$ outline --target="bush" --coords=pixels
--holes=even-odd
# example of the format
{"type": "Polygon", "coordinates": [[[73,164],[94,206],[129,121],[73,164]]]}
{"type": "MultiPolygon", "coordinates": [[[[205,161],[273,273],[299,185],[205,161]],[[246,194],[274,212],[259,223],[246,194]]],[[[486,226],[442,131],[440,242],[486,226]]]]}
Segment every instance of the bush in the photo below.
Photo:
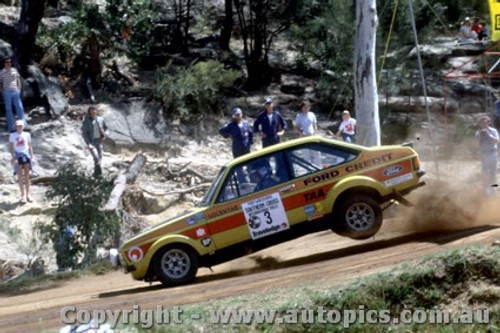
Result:
{"type": "Polygon", "coordinates": [[[112,181],[105,178],[94,178],[87,174],[75,162],[69,162],[61,167],[57,173],[57,179],[47,192],[47,199],[56,199],[58,203],[55,218],[51,223],[47,224],[38,223],[36,226],[45,241],[52,241],[58,256],[58,266],[77,268],[86,267],[96,262],[96,251],[98,246],[115,237],[119,229],[119,223],[116,216],[108,216],[99,210],[99,206],[108,198],[112,188],[112,181]],[[72,228],[74,232],[71,238],[67,233],[68,228],[72,228]],[[61,249],[63,244],[67,244],[66,249],[61,249]]]}
{"type": "Polygon", "coordinates": [[[240,75],[238,71],[225,69],[223,64],[217,61],[211,60],[204,62],[199,62],[189,67],[180,69],[176,74],[171,74],[164,70],[158,82],[156,90],[156,97],[162,101],[171,112],[185,118],[189,117],[189,115],[217,111],[224,97],[224,90],[230,87],[240,75]]]}

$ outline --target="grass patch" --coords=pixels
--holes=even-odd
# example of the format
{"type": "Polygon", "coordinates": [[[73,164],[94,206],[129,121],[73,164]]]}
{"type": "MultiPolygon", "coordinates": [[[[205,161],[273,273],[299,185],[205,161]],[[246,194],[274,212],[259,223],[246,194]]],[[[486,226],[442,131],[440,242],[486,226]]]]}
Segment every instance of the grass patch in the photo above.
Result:
{"type": "MultiPolygon", "coordinates": [[[[327,279],[261,293],[189,305],[182,308],[183,325],[153,325],[152,332],[196,332],[200,331],[213,332],[345,332],[347,324],[349,332],[500,332],[500,247],[475,246],[457,250],[447,251],[424,259],[400,266],[390,272],[367,277],[339,289],[339,281],[327,279]],[[214,313],[219,310],[247,310],[267,310],[274,311],[275,318],[264,324],[258,324],[254,317],[245,324],[229,320],[226,324],[213,324],[214,313]],[[453,321],[449,324],[437,324],[448,317],[453,321]],[[192,319],[193,314],[198,315],[201,319],[192,319]],[[399,323],[394,323],[392,318],[398,318],[399,323]],[[372,310],[385,310],[377,313],[372,310]]],[[[133,330],[146,331],[137,325],[133,330]]]]}

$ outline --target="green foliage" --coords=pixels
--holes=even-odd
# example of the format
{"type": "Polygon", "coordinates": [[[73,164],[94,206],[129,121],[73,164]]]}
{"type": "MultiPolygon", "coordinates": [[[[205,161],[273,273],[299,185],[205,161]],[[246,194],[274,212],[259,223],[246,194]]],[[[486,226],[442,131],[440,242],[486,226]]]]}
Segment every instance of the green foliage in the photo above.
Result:
{"type": "Polygon", "coordinates": [[[240,73],[234,70],[225,69],[223,64],[217,61],[211,60],[204,62],[198,62],[191,66],[179,69],[174,75],[165,70],[159,79],[156,90],[156,95],[167,107],[171,112],[182,117],[189,117],[189,115],[217,111],[222,102],[224,90],[232,85],[236,79],[240,76],[240,73]]]}
{"type": "Polygon", "coordinates": [[[120,32],[125,25],[130,28],[131,35],[130,39],[126,41],[126,48],[132,58],[139,61],[150,54],[150,50],[154,43],[152,31],[153,27],[153,23],[156,18],[155,14],[150,8],[150,0],[138,0],[132,2],[125,7],[121,7],[103,12],[99,12],[97,5],[81,5],[77,7],[73,13],[73,20],[55,29],[49,28],[45,26],[41,26],[37,37],[37,44],[42,47],[45,51],[55,48],[61,53],[63,60],[70,62],[81,53],[85,46],[86,40],[90,36],[91,30],[95,31],[98,36],[101,45],[104,49],[112,47],[116,47],[115,51],[124,48],[121,44],[125,42],[121,39],[120,32]]]}
{"type": "Polygon", "coordinates": [[[353,3],[338,0],[320,1],[311,3],[309,7],[304,7],[302,13],[302,23],[291,25],[291,38],[299,54],[295,69],[307,71],[313,68],[313,63],[319,62],[322,69],[330,70],[334,75],[321,75],[317,88],[317,97],[327,105],[342,105],[346,107],[352,105],[353,95],[353,65],[352,61],[354,50],[354,46],[355,20],[353,3]]]}
{"type": "Polygon", "coordinates": [[[58,205],[55,218],[51,223],[45,224],[39,223],[35,226],[40,232],[45,241],[51,240],[56,250],[64,236],[64,231],[66,227],[74,228],[75,234],[72,240],[72,248],[63,255],[72,268],[86,267],[96,261],[96,251],[98,246],[115,237],[119,229],[118,219],[114,216],[107,216],[97,208],[109,197],[112,187],[112,181],[105,178],[94,178],[84,172],[79,165],[74,162],[69,162],[61,167],[57,173],[57,179],[47,192],[46,198],[57,200],[58,205]]]}

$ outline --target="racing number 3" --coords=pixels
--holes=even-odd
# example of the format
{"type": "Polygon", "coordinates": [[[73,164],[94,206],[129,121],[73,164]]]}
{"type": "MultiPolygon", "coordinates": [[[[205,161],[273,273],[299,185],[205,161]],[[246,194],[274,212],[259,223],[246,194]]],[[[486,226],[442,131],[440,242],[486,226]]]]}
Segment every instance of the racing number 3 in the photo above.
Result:
{"type": "Polygon", "coordinates": [[[267,210],[264,212],[264,216],[267,218],[266,221],[267,224],[272,224],[273,221],[271,217],[271,213],[267,210]]]}

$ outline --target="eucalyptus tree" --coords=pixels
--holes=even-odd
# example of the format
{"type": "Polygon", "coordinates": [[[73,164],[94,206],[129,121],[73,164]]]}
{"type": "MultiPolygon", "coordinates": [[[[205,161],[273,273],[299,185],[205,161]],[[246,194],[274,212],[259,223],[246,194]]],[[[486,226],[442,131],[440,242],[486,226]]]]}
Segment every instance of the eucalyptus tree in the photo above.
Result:
{"type": "Polygon", "coordinates": [[[364,145],[372,146],[381,144],[377,86],[375,72],[375,55],[377,20],[376,0],[356,0],[356,28],[355,41],[354,64],[354,78],[355,106],[357,121],[357,142],[364,145]]]}

